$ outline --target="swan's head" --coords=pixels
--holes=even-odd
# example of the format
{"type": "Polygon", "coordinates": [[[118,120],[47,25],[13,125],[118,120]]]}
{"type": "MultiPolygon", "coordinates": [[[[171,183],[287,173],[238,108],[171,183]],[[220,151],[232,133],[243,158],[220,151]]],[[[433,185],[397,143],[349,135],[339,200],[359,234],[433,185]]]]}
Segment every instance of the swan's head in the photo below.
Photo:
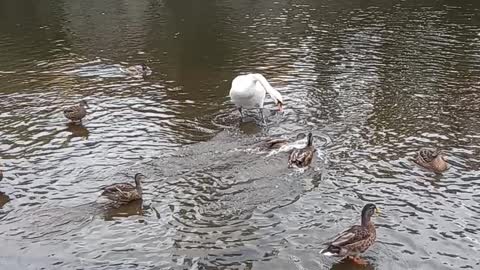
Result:
{"type": "Polygon", "coordinates": [[[277,106],[279,112],[283,112],[283,108],[284,104],[282,95],[275,89],[272,86],[268,91],[274,101],[277,106]]]}
{"type": "Polygon", "coordinates": [[[283,112],[283,102],[278,100],[277,99],[277,104],[278,110],[279,112],[283,112]]]}

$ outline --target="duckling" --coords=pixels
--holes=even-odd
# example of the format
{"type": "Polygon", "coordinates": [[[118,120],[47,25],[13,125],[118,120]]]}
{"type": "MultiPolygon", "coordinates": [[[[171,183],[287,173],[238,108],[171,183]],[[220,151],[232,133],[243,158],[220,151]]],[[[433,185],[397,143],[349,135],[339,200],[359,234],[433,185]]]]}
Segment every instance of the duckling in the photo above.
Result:
{"type": "Polygon", "coordinates": [[[369,203],[364,206],[361,215],[361,225],[355,225],[339,234],[332,242],[328,243],[328,247],[323,250],[320,253],[327,256],[347,257],[353,259],[354,263],[365,265],[366,261],[360,258],[359,254],[364,252],[376,241],[376,232],[375,225],[370,221],[374,213],[379,213],[379,209],[373,204],[369,203]]]}
{"type": "Polygon", "coordinates": [[[312,161],[314,154],[316,150],[313,145],[313,136],[311,132],[308,135],[308,139],[307,144],[304,148],[300,149],[295,149],[290,153],[288,163],[288,167],[293,167],[294,165],[298,167],[305,167],[310,165],[312,161]]]}
{"type": "Polygon", "coordinates": [[[142,199],[142,191],[141,180],[146,177],[142,173],[137,173],[134,177],[135,182],[136,186],[134,186],[128,183],[119,183],[115,184],[105,187],[101,195],[104,196],[110,200],[118,203],[123,204],[133,201],[137,200],[142,199]]]}
{"type": "Polygon", "coordinates": [[[122,68],[122,71],[132,76],[146,76],[151,75],[152,71],[151,70],[146,64],[142,63],[143,64],[131,66],[126,68],[122,68]]]}
{"type": "Polygon", "coordinates": [[[69,106],[63,108],[63,113],[66,118],[72,121],[72,123],[79,124],[81,124],[82,120],[86,115],[86,108],[88,108],[87,102],[83,100],[81,101],[80,101],[78,105],[69,106]]]}
{"type": "Polygon", "coordinates": [[[436,173],[441,173],[448,169],[446,158],[439,149],[432,149],[422,148],[418,153],[415,162],[419,165],[436,173]]]}

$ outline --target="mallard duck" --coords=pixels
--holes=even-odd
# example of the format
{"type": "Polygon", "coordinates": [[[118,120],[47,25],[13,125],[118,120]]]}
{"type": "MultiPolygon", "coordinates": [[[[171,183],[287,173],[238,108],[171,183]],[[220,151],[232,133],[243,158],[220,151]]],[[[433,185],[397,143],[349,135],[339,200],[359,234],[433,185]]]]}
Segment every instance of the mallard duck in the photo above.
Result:
{"type": "Polygon", "coordinates": [[[304,167],[309,166],[312,161],[314,154],[316,150],[313,145],[313,136],[311,132],[308,135],[308,139],[307,144],[304,148],[300,149],[297,148],[292,151],[289,156],[288,165],[289,167],[293,167],[294,165],[298,167],[304,167]]]}
{"type": "Polygon", "coordinates": [[[132,76],[146,76],[151,75],[152,71],[146,64],[142,63],[143,64],[131,66],[126,68],[122,68],[122,71],[132,76]]]}
{"type": "MultiPolygon", "coordinates": [[[[260,143],[260,146],[264,148],[271,149],[276,149],[280,148],[285,145],[288,144],[289,140],[284,138],[270,138],[260,143]]],[[[307,136],[303,133],[299,133],[296,137],[296,139],[297,141],[302,139],[306,137],[307,136]]]]}
{"type": "Polygon", "coordinates": [[[82,119],[86,116],[86,108],[88,108],[87,102],[83,100],[81,101],[80,101],[78,105],[76,105],[65,107],[63,109],[64,116],[71,121],[76,124],[81,124],[82,119]]]}
{"type": "Polygon", "coordinates": [[[243,109],[259,109],[260,115],[263,122],[265,123],[263,112],[264,101],[267,92],[269,94],[277,106],[279,111],[283,111],[283,99],[281,94],[271,86],[264,76],[260,74],[248,74],[244,75],[239,75],[233,79],[229,95],[231,99],[232,103],[234,103],[238,109],[243,120],[243,109]]]}
{"type": "Polygon", "coordinates": [[[364,252],[375,242],[376,236],[376,230],[374,224],[370,221],[374,213],[379,213],[379,209],[373,204],[369,203],[364,206],[361,215],[361,225],[355,225],[339,234],[332,242],[328,243],[328,247],[323,250],[319,253],[329,256],[348,257],[358,264],[366,264],[366,261],[360,258],[359,255],[364,252]]]}
{"type": "Polygon", "coordinates": [[[432,171],[436,173],[440,173],[443,172],[448,169],[447,163],[445,157],[440,150],[436,149],[432,149],[422,148],[418,153],[415,162],[421,166],[432,171]]]}
{"type": "Polygon", "coordinates": [[[110,200],[122,204],[127,203],[136,200],[142,199],[142,191],[141,180],[146,177],[142,173],[137,173],[134,177],[135,182],[136,186],[134,186],[128,183],[119,183],[108,186],[103,189],[101,196],[104,196],[110,200]]]}

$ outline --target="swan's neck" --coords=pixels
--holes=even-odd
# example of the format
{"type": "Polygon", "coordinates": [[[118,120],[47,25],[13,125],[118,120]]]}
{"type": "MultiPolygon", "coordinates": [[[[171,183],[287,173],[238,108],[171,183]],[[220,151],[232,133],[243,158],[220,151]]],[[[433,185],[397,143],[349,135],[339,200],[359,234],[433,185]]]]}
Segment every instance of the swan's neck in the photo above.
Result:
{"type": "Polygon", "coordinates": [[[267,93],[271,96],[275,103],[275,104],[282,103],[283,103],[283,100],[281,94],[271,86],[264,76],[260,74],[252,74],[255,78],[263,87],[267,93]]]}

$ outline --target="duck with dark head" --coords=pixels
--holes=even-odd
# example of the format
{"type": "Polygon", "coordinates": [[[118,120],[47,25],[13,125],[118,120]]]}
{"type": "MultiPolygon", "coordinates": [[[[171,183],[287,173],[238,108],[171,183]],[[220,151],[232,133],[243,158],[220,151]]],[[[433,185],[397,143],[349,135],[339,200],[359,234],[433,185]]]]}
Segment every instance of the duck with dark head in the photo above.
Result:
{"type": "Polygon", "coordinates": [[[81,100],[78,105],[68,106],[63,108],[63,113],[65,117],[75,124],[81,124],[82,120],[86,115],[87,113],[86,108],[89,108],[86,101],[85,100],[81,100]]]}
{"type": "Polygon", "coordinates": [[[374,204],[368,203],[363,208],[361,215],[361,224],[353,226],[339,234],[334,240],[328,243],[326,248],[319,253],[328,256],[347,257],[353,260],[355,263],[363,265],[367,264],[365,260],[361,259],[359,255],[367,250],[371,246],[372,246],[376,239],[376,231],[375,226],[371,220],[371,218],[375,213],[379,213],[379,209],[374,204]]]}
{"type": "Polygon", "coordinates": [[[131,76],[138,77],[142,76],[143,78],[152,74],[152,70],[144,63],[141,64],[132,66],[125,68],[120,69],[125,73],[131,76]]]}
{"type": "Polygon", "coordinates": [[[104,196],[110,200],[116,203],[121,204],[125,204],[137,200],[142,199],[143,192],[141,182],[145,177],[142,173],[138,173],[134,175],[135,187],[129,183],[119,183],[108,186],[103,189],[101,196],[104,196]]]}
{"type": "Polygon", "coordinates": [[[448,168],[445,155],[440,150],[436,149],[432,149],[422,148],[417,154],[415,161],[417,164],[427,169],[436,173],[441,173],[447,170],[448,168]]]}
{"type": "Polygon", "coordinates": [[[308,135],[307,144],[304,148],[300,149],[295,149],[290,153],[288,161],[288,167],[292,168],[291,167],[295,166],[299,168],[304,167],[306,167],[310,165],[313,159],[314,155],[316,151],[315,147],[313,145],[313,134],[310,132],[308,135]]]}

